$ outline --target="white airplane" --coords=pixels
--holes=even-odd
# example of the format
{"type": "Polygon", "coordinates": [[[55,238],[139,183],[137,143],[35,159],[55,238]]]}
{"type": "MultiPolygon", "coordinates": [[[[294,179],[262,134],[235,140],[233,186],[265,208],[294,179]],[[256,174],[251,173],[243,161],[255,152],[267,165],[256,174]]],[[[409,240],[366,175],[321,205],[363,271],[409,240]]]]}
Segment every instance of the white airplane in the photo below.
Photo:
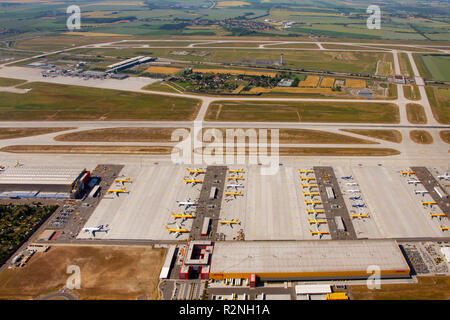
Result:
{"type": "Polygon", "coordinates": [[[422,194],[423,197],[426,193],[430,193],[428,191],[424,190],[415,190],[415,194],[422,194]]]}
{"type": "Polygon", "coordinates": [[[5,167],[0,165],[0,171],[5,171],[5,167]]]}
{"type": "Polygon", "coordinates": [[[440,179],[450,180],[450,175],[449,174],[445,174],[443,175],[438,175],[437,177],[440,179]]]}
{"type": "Polygon", "coordinates": [[[176,201],[178,204],[178,206],[184,206],[186,211],[189,207],[193,206],[196,206],[197,204],[196,202],[192,201],[189,199],[186,201],[176,201]]]}
{"type": "Polygon", "coordinates": [[[417,180],[408,180],[408,184],[415,184],[413,185],[421,184],[421,182],[417,180]]]}
{"type": "Polygon", "coordinates": [[[237,189],[238,188],[242,188],[245,186],[242,184],[227,184],[227,188],[233,188],[237,189]]]}
{"type": "Polygon", "coordinates": [[[345,180],[349,180],[354,178],[350,175],[351,176],[342,176],[341,178],[345,180]]]}
{"type": "Polygon", "coordinates": [[[358,184],[356,183],[346,183],[346,185],[351,186],[358,186],[358,184]]]}
{"type": "Polygon", "coordinates": [[[87,232],[88,232],[92,233],[93,237],[95,237],[95,233],[98,232],[103,232],[107,233],[108,231],[105,227],[104,225],[100,225],[97,227],[91,227],[83,228],[82,231],[87,232]]]}
{"type": "Polygon", "coordinates": [[[350,189],[352,190],[347,190],[348,192],[353,193],[358,193],[361,191],[356,189],[350,189]]]}

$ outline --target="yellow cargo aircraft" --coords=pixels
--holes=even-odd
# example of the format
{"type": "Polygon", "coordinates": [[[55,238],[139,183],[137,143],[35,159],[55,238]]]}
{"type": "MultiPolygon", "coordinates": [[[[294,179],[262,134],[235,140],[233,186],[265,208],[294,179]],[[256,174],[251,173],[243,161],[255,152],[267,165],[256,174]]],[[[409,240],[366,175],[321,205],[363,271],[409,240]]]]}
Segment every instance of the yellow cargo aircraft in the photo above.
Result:
{"type": "Polygon", "coordinates": [[[307,219],[308,223],[313,224],[319,224],[326,223],[326,220],[312,220],[308,219],[308,221],[307,219]]]}
{"type": "Polygon", "coordinates": [[[200,174],[204,174],[205,172],[205,171],[200,169],[196,169],[192,170],[188,168],[185,169],[191,174],[195,174],[195,176],[199,175],[200,174]]]}
{"type": "Polygon", "coordinates": [[[110,193],[114,193],[117,196],[119,196],[120,193],[124,193],[126,192],[126,188],[122,188],[124,189],[110,189],[106,192],[110,193]]]}
{"type": "Polygon", "coordinates": [[[300,185],[304,188],[314,188],[318,186],[316,185],[306,185],[302,184],[300,185]]]}
{"type": "Polygon", "coordinates": [[[437,217],[441,218],[442,217],[446,217],[446,214],[442,213],[430,213],[432,212],[429,213],[430,217],[434,218],[432,217],[437,217]]]}
{"type": "Polygon", "coordinates": [[[238,224],[240,225],[241,223],[238,218],[237,220],[231,219],[233,220],[225,221],[219,221],[220,224],[226,224],[230,226],[232,229],[234,224],[238,224]]]}
{"type": "Polygon", "coordinates": [[[194,187],[197,184],[201,184],[202,182],[201,180],[197,180],[189,179],[184,178],[183,180],[188,184],[188,183],[192,183],[194,187]]]}
{"type": "Polygon", "coordinates": [[[299,179],[302,180],[309,180],[307,181],[312,180],[317,180],[313,177],[305,177],[299,176],[299,179]]]}
{"type": "Polygon", "coordinates": [[[421,201],[422,205],[426,206],[431,205],[431,206],[435,204],[438,204],[434,201],[421,201]]]}
{"type": "Polygon", "coordinates": [[[305,200],[305,204],[321,204],[321,201],[309,201],[305,200]]]}
{"type": "Polygon", "coordinates": [[[300,170],[299,168],[298,172],[300,173],[304,173],[308,174],[309,173],[313,173],[313,170],[300,170]]]}
{"type": "Polygon", "coordinates": [[[369,216],[369,214],[354,214],[356,215],[351,215],[352,218],[368,218],[369,216]]]}
{"type": "Polygon", "coordinates": [[[228,170],[229,173],[243,173],[244,171],[244,169],[237,169],[233,170],[228,170]]]}
{"type": "Polygon", "coordinates": [[[450,230],[450,227],[446,227],[441,225],[440,228],[442,231],[445,231],[448,230],[446,231],[450,230]]]}
{"type": "Polygon", "coordinates": [[[241,196],[242,195],[242,191],[238,192],[227,192],[226,191],[225,196],[233,196],[235,199],[237,196],[241,196]]]}
{"type": "Polygon", "coordinates": [[[406,175],[415,174],[415,172],[413,171],[406,171],[402,170],[401,173],[402,175],[406,175]]]}
{"type": "Polygon", "coordinates": [[[166,225],[166,230],[168,230],[170,234],[172,233],[176,233],[176,237],[178,237],[183,233],[188,233],[189,231],[188,229],[182,228],[170,228],[167,226],[166,225]]]}
{"type": "Polygon", "coordinates": [[[126,182],[130,182],[131,184],[131,179],[129,178],[125,178],[127,179],[115,179],[115,182],[120,182],[123,186],[126,182]]]}
{"type": "Polygon", "coordinates": [[[319,237],[320,239],[323,235],[328,234],[330,233],[326,231],[315,231],[309,230],[310,234],[315,235],[319,235],[319,237]]]}
{"type": "Polygon", "coordinates": [[[243,176],[238,176],[240,177],[227,177],[228,180],[239,180],[243,179],[243,176]]]}
{"type": "Polygon", "coordinates": [[[324,210],[306,210],[306,211],[308,214],[317,213],[324,213],[324,210]]]}
{"type": "Polygon", "coordinates": [[[310,193],[312,192],[309,193],[303,192],[303,195],[306,196],[315,196],[320,194],[318,192],[314,192],[310,193]]]}

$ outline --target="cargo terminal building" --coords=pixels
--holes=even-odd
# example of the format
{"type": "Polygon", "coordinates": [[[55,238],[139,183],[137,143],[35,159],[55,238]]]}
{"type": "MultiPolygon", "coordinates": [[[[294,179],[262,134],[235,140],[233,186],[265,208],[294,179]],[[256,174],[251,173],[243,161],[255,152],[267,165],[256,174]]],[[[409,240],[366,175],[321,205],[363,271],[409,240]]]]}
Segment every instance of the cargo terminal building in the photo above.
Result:
{"type": "Polygon", "coordinates": [[[215,242],[214,251],[212,255],[209,279],[220,280],[234,278],[243,279],[247,278],[262,281],[292,281],[325,280],[349,280],[366,279],[374,273],[367,268],[372,267],[379,268],[381,278],[387,279],[392,278],[410,278],[410,269],[396,241],[390,240],[321,240],[319,241],[258,241],[236,242],[215,242]]]}
{"type": "Polygon", "coordinates": [[[26,198],[30,198],[43,199],[47,198],[56,199],[72,199],[79,198],[85,192],[90,179],[90,172],[83,168],[30,167],[17,167],[7,168],[3,171],[0,171],[0,199],[9,198],[17,199],[26,198]]]}

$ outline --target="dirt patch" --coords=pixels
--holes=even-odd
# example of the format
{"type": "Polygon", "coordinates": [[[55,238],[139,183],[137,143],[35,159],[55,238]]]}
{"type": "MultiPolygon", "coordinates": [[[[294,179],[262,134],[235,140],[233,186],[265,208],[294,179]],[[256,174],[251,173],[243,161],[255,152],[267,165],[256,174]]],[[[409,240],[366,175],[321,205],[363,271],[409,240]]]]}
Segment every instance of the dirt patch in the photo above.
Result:
{"type": "Polygon", "coordinates": [[[71,130],[76,128],[0,128],[0,139],[10,139],[26,137],[47,134],[57,132],[71,130]]]}
{"type": "Polygon", "coordinates": [[[407,118],[410,123],[415,124],[426,124],[427,122],[427,118],[423,106],[418,104],[412,104],[412,103],[406,105],[407,118]]]}
{"type": "MultiPolygon", "coordinates": [[[[136,127],[129,128],[124,127],[118,128],[97,129],[82,131],[60,135],[54,138],[57,141],[84,142],[170,142],[172,133],[178,128],[158,128],[136,127]]],[[[190,129],[184,128],[185,129],[189,131],[190,129]]]]}
{"type": "Polygon", "coordinates": [[[384,140],[397,143],[401,143],[402,139],[402,135],[399,130],[367,129],[341,129],[341,131],[353,133],[370,137],[384,140]]]}
{"type": "Polygon", "coordinates": [[[4,152],[19,153],[50,153],[81,154],[149,154],[154,155],[167,154],[171,154],[172,147],[158,146],[111,146],[91,145],[87,146],[67,145],[15,145],[2,148],[0,151],[4,152]]]}
{"type": "Polygon", "coordinates": [[[413,142],[420,144],[429,144],[433,143],[433,139],[431,135],[431,134],[426,131],[420,130],[414,130],[410,131],[410,137],[413,142]]]}
{"type": "Polygon", "coordinates": [[[25,267],[14,269],[7,269],[0,274],[0,299],[30,299],[54,292],[62,288],[70,275],[65,272],[70,264],[80,266],[81,276],[81,290],[74,290],[80,299],[136,299],[140,296],[146,296],[155,300],[157,293],[157,287],[160,269],[162,265],[166,249],[157,249],[138,247],[114,247],[110,246],[100,247],[54,246],[46,253],[36,253],[25,267]]]}

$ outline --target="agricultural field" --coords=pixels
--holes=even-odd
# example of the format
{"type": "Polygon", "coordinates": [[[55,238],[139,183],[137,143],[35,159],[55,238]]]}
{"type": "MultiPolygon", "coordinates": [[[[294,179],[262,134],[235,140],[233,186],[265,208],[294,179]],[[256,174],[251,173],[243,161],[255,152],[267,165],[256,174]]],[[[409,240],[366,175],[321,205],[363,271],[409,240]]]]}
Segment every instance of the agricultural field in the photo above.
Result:
{"type": "Polygon", "coordinates": [[[281,102],[276,103],[268,102],[234,101],[218,101],[211,104],[204,118],[208,121],[261,121],[284,122],[328,122],[377,123],[399,123],[399,117],[398,107],[394,104],[382,103],[369,103],[371,104],[357,103],[323,102],[281,102]]]}
{"type": "Polygon", "coordinates": [[[30,92],[23,94],[0,92],[0,119],[13,121],[46,120],[54,121],[61,120],[73,120],[77,121],[86,120],[173,120],[177,121],[194,119],[198,111],[200,103],[195,99],[171,97],[160,95],[145,94],[93,88],[42,83],[29,83],[20,88],[31,88],[30,92]]]}
{"type": "Polygon", "coordinates": [[[157,66],[151,66],[144,70],[145,73],[158,74],[168,75],[177,73],[178,72],[184,70],[180,68],[171,67],[157,66]]]}
{"type": "Polygon", "coordinates": [[[450,82],[450,55],[422,55],[422,59],[426,67],[431,75],[433,80],[450,82]]]}
{"type": "Polygon", "coordinates": [[[320,87],[325,88],[330,88],[334,87],[334,85],[335,79],[333,78],[322,78],[322,80],[320,84],[320,87]]]}
{"type": "Polygon", "coordinates": [[[92,246],[52,246],[48,252],[35,254],[23,268],[5,270],[0,275],[0,299],[37,299],[58,291],[65,286],[68,276],[66,270],[68,265],[76,265],[80,267],[82,282],[81,289],[74,292],[75,296],[81,300],[112,299],[135,300],[141,297],[155,300],[157,296],[157,285],[166,250],[146,247],[92,246]]]}
{"type": "Polygon", "coordinates": [[[353,79],[347,79],[346,78],[344,87],[349,88],[366,88],[366,82],[365,80],[353,79]]]}
{"type": "Polygon", "coordinates": [[[200,73],[227,74],[238,75],[246,75],[261,76],[274,77],[278,74],[276,72],[256,71],[246,70],[226,69],[210,69],[196,68],[191,71],[195,73],[197,72],[200,73]]]}
{"type": "Polygon", "coordinates": [[[299,82],[298,87],[312,88],[316,88],[318,86],[320,79],[320,77],[318,76],[307,76],[305,80],[299,82]]]}

